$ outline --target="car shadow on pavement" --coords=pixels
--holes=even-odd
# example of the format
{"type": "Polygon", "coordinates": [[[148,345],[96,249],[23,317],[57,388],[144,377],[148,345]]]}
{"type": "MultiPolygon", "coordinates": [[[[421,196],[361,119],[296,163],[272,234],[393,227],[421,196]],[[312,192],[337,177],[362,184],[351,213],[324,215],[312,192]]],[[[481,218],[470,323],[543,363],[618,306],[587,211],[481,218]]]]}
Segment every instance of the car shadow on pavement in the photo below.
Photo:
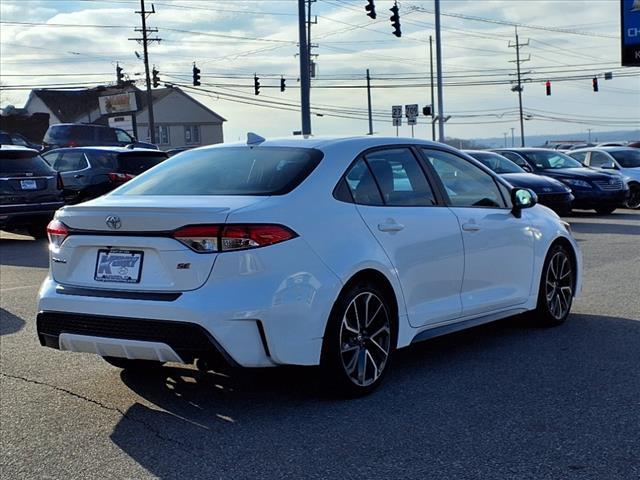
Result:
{"type": "Polygon", "coordinates": [[[342,400],[326,394],[313,369],[286,368],[225,374],[203,373],[191,368],[169,366],[152,373],[121,373],[123,382],[152,406],[136,403],[128,409],[111,434],[112,441],[148,471],[158,478],[240,478],[365,477],[374,473],[380,478],[461,478],[474,471],[474,478],[547,478],[600,478],[608,474],[613,455],[618,473],[640,469],[637,454],[640,443],[638,366],[640,362],[640,320],[591,315],[573,315],[567,324],[553,329],[538,328],[517,317],[431,340],[397,352],[389,378],[377,392],[361,399],[342,400]]]}
{"type": "Polygon", "coordinates": [[[48,268],[49,262],[48,244],[47,240],[34,240],[30,238],[19,239],[9,238],[2,238],[0,241],[0,265],[7,266],[14,266],[36,268],[48,268]]]}
{"type": "Polygon", "coordinates": [[[21,330],[25,325],[25,321],[21,318],[11,313],[3,308],[0,308],[0,336],[12,334],[17,332],[21,330]]]}
{"type": "Polygon", "coordinates": [[[613,221],[618,220],[637,220],[640,218],[638,213],[630,213],[633,212],[637,212],[637,211],[625,209],[618,209],[610,214],[600,214],[594,211],[577,211],[573,210],[571,214],[566,216],[569,220],[573,219],[590,218],[594,218],[604,220],[609,220],[613,221]]]}

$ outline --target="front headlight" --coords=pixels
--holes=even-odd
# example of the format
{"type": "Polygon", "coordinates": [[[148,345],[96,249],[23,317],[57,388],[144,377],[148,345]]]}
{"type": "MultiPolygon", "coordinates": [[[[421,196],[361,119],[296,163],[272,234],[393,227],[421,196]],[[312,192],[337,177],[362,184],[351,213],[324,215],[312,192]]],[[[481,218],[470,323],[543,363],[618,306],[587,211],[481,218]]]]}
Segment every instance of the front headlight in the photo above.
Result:
{"type": "Polygon", "coordinates": [[[562,179],[562,181],[566,184],[576,187],[587,188],[592,188],[591,184],[590,184],[586,181],[574,179],[562,179]]]}

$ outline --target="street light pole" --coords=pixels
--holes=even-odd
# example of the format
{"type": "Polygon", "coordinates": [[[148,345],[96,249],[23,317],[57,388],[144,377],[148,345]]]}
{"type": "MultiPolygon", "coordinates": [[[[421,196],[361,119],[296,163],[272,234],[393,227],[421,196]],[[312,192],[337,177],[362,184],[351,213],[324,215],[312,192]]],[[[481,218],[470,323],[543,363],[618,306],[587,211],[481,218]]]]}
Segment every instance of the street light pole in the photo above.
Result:
{"type": "Polygon", "coordinates": [[[309,51],[307,44],[306,17],[305,6],[305,0],[298,0],[299,40],[300,73],[301,91],[301,111],[302,135],[311,135],[310,105],[310,74],[309,51]]]}
{"type": "Polygon", "coordinates": [[[443,96],[442,73],[442,57],[441,36],[440,13],[440,0],[435,0],[435,23],[436,45],[437,78],[438,104],[438,113],[439,119],[438,123],[439,131],[439,136],[438,141],[443,143],[445,139],[444,132],[444,119],[445,115],[443,109],[443,96]]]}

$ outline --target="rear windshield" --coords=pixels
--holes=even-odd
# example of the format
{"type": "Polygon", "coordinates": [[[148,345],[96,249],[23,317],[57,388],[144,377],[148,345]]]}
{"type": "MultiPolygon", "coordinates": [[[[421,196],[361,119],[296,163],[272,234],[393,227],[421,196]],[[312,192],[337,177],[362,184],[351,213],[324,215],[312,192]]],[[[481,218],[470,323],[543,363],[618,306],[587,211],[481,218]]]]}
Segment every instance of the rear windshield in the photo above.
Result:
{"type": "Polygon", "coordinates": [[[489,152],[474,152],[468,154],[498,174],[511,173],[524,173],[523,169],[511,161],[501,155],[489,152]]]}
{"type": "Polygon", "coordinates": [[[122,153],[118,155],[118,168],[119,172],[137,175],[161,163],[169,157],[165,152],[159,152],[155,153],[151,152],[133,152],[131,153],[122,153]]]}
{"type": "Polygon", "coordinates": [[[104,150],[86,150],[85,152],[93,168],[102,168],[123,173],[127,173],[137,175],[164,161],[169,156],[164,152],[129,152],[123,153],[104,150]]]}
{"type": "Polygon", "coordinates": [[[44,160],[36,152],[24,151],[10,151],[0,150],[0,175],[30,174],[37,175],[50,175],[54,172],[44,160]]]}
{"type": "Polygon", "coordinates": [[[49,128],[45,136],[45,142],[49,143],[75,141],[80,142],[112,142],[116,141],[116,136],[115,131],[109,128],[84,125],[54,125],[49,128]]]}
{"type": "Polygon", "coordinates": [[[281,195],[289,192],[299,185],[317,165],[322,157],[322,152],[313,149],[278,147],[229,147],[185,152],[169,159],[148,174],[132,180],[113,193],[117,195],[281,195]]]}

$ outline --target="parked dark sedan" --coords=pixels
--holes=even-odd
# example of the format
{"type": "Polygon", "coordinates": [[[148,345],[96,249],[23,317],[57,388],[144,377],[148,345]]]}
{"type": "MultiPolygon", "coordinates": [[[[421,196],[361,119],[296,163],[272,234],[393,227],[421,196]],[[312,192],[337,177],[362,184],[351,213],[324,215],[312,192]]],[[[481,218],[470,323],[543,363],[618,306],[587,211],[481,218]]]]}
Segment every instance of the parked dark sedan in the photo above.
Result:
{"type": "Polygon", "coordinates": [[[492,150],[511,160],[519,166],[536,174],[550,177],[560,181],[570,187],[575,198],[572,204],[572,208],[583,209],[592,209],[601,214],[608,214],[626,203],[629,194],[629,190],[621,175],[589,168],[564,153],[549,149],[535,148],[512,148],[510,149],[498,149],[492,150]]]}
{"type": "Polygon", "coordinates": [[[105,147],[90,147],[68,148],[51,150],[43,154],[44,159],[57,171],[61,174],[65,189],[65,197],[69,203],[77,203],[101,196],[168,158],[167,153],[157,150],[107,146],[105,147]]]}
{"type": "Polygon", "coordinates": [[[513,186],[528,188],[534,191],[538,197],[538,203],[542,204],[552,209],[562,216],[571,213],[571,206],[574,199],[571,189],[561,182],[549,177],[528,173],[513,162],[501,155],[493,152],[487,151],[465,150],[466,153],[482,163],[495,172],[499,174],[513,186]]]}
{"type": "Polygon", "coordinates": [[[36,238],[46,238],[46,226],[53,216],[56,210],[64,205],[62,194],[62,183],[60,175],[51,168],[40,156],[36,150],[19,146],[3,145],[0,148],[0,229],[9,231],[25,229],[36,238]]]}

